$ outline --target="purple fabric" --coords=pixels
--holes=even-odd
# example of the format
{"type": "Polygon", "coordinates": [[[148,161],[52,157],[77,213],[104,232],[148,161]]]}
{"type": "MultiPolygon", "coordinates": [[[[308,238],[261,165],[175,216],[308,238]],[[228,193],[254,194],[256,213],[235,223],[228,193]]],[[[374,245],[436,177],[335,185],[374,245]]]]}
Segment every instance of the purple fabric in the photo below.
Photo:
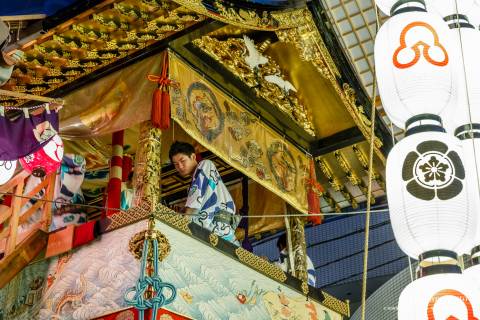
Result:
{"type": "Polygon", "coordinates": [[[58,132],[59,126],[58,112],[52,111],[50,113],[44,112],[39,115],[31,115],[27,119],[23,115],[18,119],[11,121],[4,116],[0,116],[0,160],[16,160],[34,152],[42,147],[58,132]]]}

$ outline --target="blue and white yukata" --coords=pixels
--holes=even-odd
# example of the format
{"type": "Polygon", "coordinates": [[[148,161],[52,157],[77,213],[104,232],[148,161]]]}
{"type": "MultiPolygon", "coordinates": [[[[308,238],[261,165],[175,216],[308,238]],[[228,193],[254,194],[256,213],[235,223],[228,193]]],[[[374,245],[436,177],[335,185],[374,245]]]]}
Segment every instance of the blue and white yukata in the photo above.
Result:
{"type": "MultiPolygon", "coordinates": [[[[278,261],[274,263],[279,267],[285,272],[290,272],[289,264],[290,266],[289,260],[288,253],[287,249],[285,249],[280,252],[280,257],[278,261]]],[[[307,254],[306,258],[307,266],[307,273],[308,277],[307,280],[307,284],[314,287],[316,282],[315,268],[311,260],[307,254]]]]}
{"type": "Polygon", "coordinates": [[[185,206],[199,211],[199,216],[193,216],[192,221],[200,226],[213,232],[224,239],[237,245],[240,245],[235,236],[235,230],[230,224],[219,218],[218,214],[222,211],[226,213],[235,214],[235,205],[230,194],[222,180],[220,175],[213,162],[209,160],[202,160],[198,165],[194,173],[187,200],[185,206]]]}

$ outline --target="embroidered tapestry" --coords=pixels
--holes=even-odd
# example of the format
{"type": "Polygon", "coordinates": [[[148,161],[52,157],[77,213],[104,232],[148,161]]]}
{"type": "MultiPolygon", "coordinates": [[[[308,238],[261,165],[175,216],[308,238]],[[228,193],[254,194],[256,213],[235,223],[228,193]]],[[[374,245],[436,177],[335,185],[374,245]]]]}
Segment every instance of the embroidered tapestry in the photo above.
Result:
{"type": "Polygon", "coordinates": [[[309,176],[309,164],[310,158],[287,141],[279,134],[265,124],[238,103],[207,81],[173,54],[170,57],[170,78],[179,84],[170,89],[172,118],[192,137],[232,166],[282,198],[298,210],[304,213],[308,213],[306,180],[309,176]]]}

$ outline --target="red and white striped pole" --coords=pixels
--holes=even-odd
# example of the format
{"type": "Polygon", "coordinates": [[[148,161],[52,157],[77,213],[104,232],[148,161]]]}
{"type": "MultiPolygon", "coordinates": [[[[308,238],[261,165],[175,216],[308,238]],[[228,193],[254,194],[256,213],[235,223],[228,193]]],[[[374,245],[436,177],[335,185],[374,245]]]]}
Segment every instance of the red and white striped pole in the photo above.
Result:
{"type": "Polygon", "coordinates": [[[124,132],[123,130],[112,133],[112,157],[110,163],[110,167],[109,180],[107,190],[107,210],[106,215],[109,216],[114,214],[119,211],[114,209],[120,209],[121,203],[121,190],[122,176],[123,154],[124,132]]]}

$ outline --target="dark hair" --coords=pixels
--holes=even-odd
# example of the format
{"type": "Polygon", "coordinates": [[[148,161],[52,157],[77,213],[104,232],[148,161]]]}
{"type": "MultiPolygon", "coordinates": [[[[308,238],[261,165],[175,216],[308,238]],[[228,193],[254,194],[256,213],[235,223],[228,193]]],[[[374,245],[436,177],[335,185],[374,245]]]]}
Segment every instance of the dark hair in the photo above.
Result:
{"type": "Polygon", "coordinates": [[[282,250],[282,248],[286,248],[287,246],[287,237],[286,233],[284,233],[278,238],[277,243],[277,248],[280,250],[282,250]]]}
{"type": "Polygon", "coordinates": [[[172,157],[178,154],[184,154],[188,156],[190,156],[195,153],[194,147],[189,143],[186,142],[176,141],[171,145],[169,152],[169,157],[171,162],[172,161],[172,157]]]}

